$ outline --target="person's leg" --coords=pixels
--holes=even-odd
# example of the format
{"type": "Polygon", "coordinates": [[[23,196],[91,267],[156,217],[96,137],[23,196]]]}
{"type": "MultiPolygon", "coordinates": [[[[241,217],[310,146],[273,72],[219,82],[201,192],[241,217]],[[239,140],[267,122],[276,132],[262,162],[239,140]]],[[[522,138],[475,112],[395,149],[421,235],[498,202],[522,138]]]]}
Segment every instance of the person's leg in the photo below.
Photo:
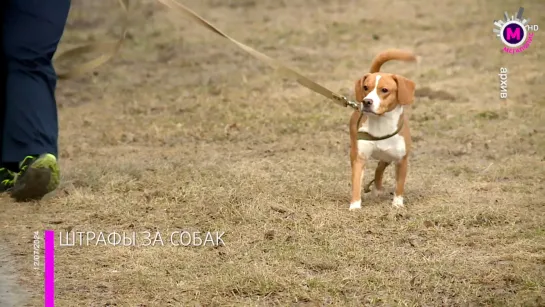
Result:
{"type": "MultiPolygon", "coordinates": [[[[6,94],[5,90],[6,84],[7,70],[5,58],[3,54],[3,48],[0,48],[0,167],[4,166],[3,165],[2,154],[2,146],[4,122],[5,106],[5,94],[6,94]]],[[[0,4],[1,9],[0,18],[0,25],[4,25],[3,24],[5,14],[6,4],[3,0],[0,4]]],[[[3,31],[0,31],[0,43],[3,43],[3,31]]]]}
{"type": "Polygon", "coordinates": [[[5,103],[5,116],[2,137],[2,161],[4,166],[18,173],[12,193],[13,197],[20,200],[40,198],[57,187],[59,178],[57,161],[58,127],[55,93],[57,79],[52,63],[52,59],[63,33],[70,7],[70,0],[6,0],[2,26],[2,48],[7,71],[5,103]]]}
{"type": "MultiPolygon", "coordinates": [[[[4,167],[3,162],[1,158],[2,146],[2,138],[4,123],[5,96],[6,74],[7,76],[6,64],[3,57],[2,53],[2,49],[0,47],[0,193],[6,192],[13,187],[14,179],[14,173],[10,171],[4,167]]],[[[6,3],[1,1],[0,5],[2,9],[0,15],[0,25],[3,24],[4,12],[6,3]]],[[[0,42],[2,42],[2,33],[0,30],[0,42]]]]}

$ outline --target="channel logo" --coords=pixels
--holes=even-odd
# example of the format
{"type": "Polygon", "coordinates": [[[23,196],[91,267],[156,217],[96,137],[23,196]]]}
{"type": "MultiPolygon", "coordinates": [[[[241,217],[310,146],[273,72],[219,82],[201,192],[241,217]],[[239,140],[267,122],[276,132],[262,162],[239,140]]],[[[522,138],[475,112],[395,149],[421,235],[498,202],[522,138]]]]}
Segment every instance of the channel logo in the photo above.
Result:
{"type": "Polygon", "coordinates": [[[513,54],[516,53],[520,53],[529,48],[533,40],[534,32],[538,31],[539,29],[538,25],[534,24],[534,25],[529,24],[530,19],[523,19],[524,8],[521,6],[515,16],[510,17],[506,11],[504,14],[504,20],[494,20],[495,28],[492,30],[505,46],[503,49],[504,52],[513,54]]]}

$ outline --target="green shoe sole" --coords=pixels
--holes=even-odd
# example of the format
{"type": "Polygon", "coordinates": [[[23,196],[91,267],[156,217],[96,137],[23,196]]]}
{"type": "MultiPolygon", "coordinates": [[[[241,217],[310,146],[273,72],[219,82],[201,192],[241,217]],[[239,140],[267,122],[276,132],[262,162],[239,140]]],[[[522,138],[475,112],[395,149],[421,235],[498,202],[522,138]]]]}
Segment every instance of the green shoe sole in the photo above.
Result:
{"type": "Polygon", "coordinates": [[[54,155],[50,154],[44,154],[37,158],[33,163],[29,165],[27,170],[22,175],[15,178],[15,182],[11,192],[11,197],[18,201],[23,201],[40,200],[47,194],[55,190],[59,184],[60,173],[57,161],[54,155]]]}

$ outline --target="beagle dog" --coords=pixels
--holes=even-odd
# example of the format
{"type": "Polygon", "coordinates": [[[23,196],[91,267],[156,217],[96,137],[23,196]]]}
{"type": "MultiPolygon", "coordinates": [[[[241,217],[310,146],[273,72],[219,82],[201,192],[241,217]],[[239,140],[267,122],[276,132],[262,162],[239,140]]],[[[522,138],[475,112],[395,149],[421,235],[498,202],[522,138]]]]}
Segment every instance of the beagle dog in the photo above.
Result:
{"type": "Polygon", "coordinates": [[[382,65],[389,60],[412,61],[417,61],[413,53],[406,51],[391,49],[378,54],[373,61],[369,72],[355,82],[355,93],[356,99],[361,105],[361,110],[355,110],[350,119],[350,157],[352,173],[352,196],[349,209],[353,210],[361,208],[361,192],[365,165],[371,158],[380,160],[375,171],[374,181],[375,193],[380,194],[383,190],[383,174],[388,165],[395,163],[396,185],[392,205],[398,208],[404,206],[403,195],[408,166],[408,158],[411,148],[411,139],[407,116],[405,110],[414,101],[415,83],[401,75],[379,72],[382,65]]]}

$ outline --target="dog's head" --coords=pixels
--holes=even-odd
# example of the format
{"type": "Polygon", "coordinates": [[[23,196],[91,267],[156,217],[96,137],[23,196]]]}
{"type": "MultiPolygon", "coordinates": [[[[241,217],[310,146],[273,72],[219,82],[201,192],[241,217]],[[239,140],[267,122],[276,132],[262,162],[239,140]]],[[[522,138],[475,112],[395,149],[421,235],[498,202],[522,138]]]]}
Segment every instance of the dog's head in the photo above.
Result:
{"type": "Polygon", "coordinates": [[[356,100],[363,103],[363,110],[368,113],[372,113],[380,116],[385,113],[393,110],[399,105],[403,106],[412,104],[414,100],[415,83],[404,77],[399,75],[383,73],[367,73],[360,79],[356,81],[355,88],[356,100]]]}

